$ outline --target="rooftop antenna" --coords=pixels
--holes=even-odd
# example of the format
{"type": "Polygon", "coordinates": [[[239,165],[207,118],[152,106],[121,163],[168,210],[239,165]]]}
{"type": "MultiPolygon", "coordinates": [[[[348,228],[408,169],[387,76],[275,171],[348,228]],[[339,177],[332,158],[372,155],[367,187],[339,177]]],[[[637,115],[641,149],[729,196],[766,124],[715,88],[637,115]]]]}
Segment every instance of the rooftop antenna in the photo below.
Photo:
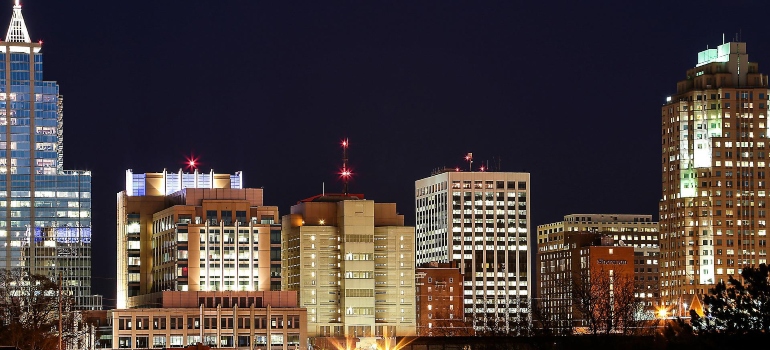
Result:
{"type": "Polygon", "coordinates": [[[470,152],[465,156],[465,160],[469,162],[469,171],[472,171],[473,156],[471,152],[470,152]]]}
{"type": "Polygon", "coordinates": [[[352,174],[350,170],[347,166],[348,159],[347,156],[347,149],[349,145],[349,141],[346,137],[342,142],[341,145],[343,149],[343,163],[342,168],[340,174],[342,178],[343,182],[343,194],[346,195],[348,194],[348,186],[349,180],[352,174]]]}
{"type": "Polygon", "coordinates": [[[722,37],[723,41],[722,39],[722,44],[725,44],[725,36],[724,31],[722,37]]]}

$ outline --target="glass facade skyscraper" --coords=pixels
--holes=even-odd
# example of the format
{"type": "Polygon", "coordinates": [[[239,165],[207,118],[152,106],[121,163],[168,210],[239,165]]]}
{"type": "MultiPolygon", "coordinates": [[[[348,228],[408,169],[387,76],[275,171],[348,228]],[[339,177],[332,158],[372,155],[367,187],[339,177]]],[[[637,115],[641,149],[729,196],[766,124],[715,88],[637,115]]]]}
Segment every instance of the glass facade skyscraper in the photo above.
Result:
{"type": "Polygon", "coordinates": [[[33,43],[30,39],[21,11],[21,5],[16,1],[6,39],[0,46],[0,207],[0,243],[4,249],[0,249],[0,266],[7,268],[27,268],[31,273],[44,274],[56,279],[61,278],[63,287],[73,295],[80,306],[86,308],[101,308],[100,301],[91,297],[91,174],[87,171],[63,170],[62,125],[62,99],[57,82],[43,80],[43,56],[41,52],[42,42],[33,43]]]}

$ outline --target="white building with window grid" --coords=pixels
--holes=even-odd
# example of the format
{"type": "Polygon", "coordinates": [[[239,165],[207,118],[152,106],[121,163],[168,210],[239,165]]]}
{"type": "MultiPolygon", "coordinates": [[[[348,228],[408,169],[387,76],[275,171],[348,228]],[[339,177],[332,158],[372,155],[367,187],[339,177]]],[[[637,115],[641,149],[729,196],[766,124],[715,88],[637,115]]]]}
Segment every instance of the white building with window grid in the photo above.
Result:
{"type": "Polygon", "coordinates": [[[478,330],[515,332],[515,323],[527,318],[527,302],[531,295],[531,256],[534,246],[529,236],[529,173],[497,172],[473,172],[443,171],[415,182],[416,216],[416,261],[417,265],[435,261],[444,263],[456,261],[464,277],[463,286],[465,317],[478,330]]]}

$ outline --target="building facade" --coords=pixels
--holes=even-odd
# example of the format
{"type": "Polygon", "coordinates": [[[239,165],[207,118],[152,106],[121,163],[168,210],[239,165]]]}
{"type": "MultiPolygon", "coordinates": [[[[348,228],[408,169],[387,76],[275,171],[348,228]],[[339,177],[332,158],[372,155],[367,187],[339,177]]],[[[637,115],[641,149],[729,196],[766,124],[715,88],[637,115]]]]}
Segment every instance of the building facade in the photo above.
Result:
{"type": "Polygon", "coordinates": [[[636,309],[631,307],[635,299],[634,248],[629,246],[616,246],[612,237],[597,233],[563,232],[563,249],[553,250],[538,253],[538,261],[540,276],[539,289],[541,297],[537,298],[533,307],[533,321],[536,327],[549,330],[556,334],[571,334],[592,327],[622,327],[622,322],[633,321],[636,309]],[[611,316],[615,312],[619,316],[611,316]],[[607,323],[602,326],[597,323],[607,323]]]}
{"type": "Polygon", "coordinates": [[[61,278],[66,289],[75,299],[77,308],[90,309],[101,308],[101,297],[91,295],[91,175],[89,171],[63,170],[63,101],[57,82],[43,80],[42,42],[32,42],[22,15],[20,3],[16,1],[6,39],[0,46],[0,146],[0,193],[3,198],[0,203],[5,208],[0,211],[0,240],[4,242],[4,248],[0,250],[0,266],[5,269],[24,267],[32,273],[47,275],[53,279],[61,278]]]}
{"type": "Polygon", "coordinates": [[[474,334],[472,324],[464,321],[463,298],[463,277],[457,264],[453,261],[449,263],[442,263],[432,262],[420,265],[416,270],[416,302],[417,336],[469,336],[474,334]]]}
{"type": "Polygon", "coordinates": [[[759,72],[757,63],[749,61],[745,42],[730,42],[699,52],[696,66],[687,70],[685,79],[677,83],[676,93],[667,98],[661,109],[662,125],[661,143],[662,153],[662,195],[659,207],[661,242],[661,293],[666,303],[675,310],[675,314],[696,296],[706,294],[715,284],[739,273],[743,267],[765,263],[767,259],[767,173],[768,133],[768,76],[759,72]]]}
{"type": "Polygon", "coordinates": [[[505,172],[472,172],[444,171],[415,182],[417,258],[417,263],[422,264],[434,261],[445,263],[452,261],[457,263],[463,276],[464,313],[467,322],[473,322],[476,330],[515,332],[516,323],[524,322],[528,317],[528,301],[532,294],[532,274],[531,261],[534,245],[529,236],[529,174],[505,172]]]}
{"type": "Polygon", "coordinates": [[[130,170],[127,174],[127,190],[118,193],[117,230],[118,234],[117,305],[119,309],[130,307],[129,297],[163,291],[255,291],[280,290],[280,227],[277,206],[263,206],[263,189],[242,188],[240,174],[171,173],[133,174],[130,170]]]}
{"type": "Polygon", "coordinates": [[[326,194],[305,199],[293,206],[290,214],[283,217],[282,226],[282,290],[298,291],[300,306],[308,309],[308,335],[312,337],[354,337],[361,338],[413,336],[416,332],[415,317],[415,298],[414,227],[404,226],[404,215],[398,215],[394,203],[379,203],[363,199],[363,195],[340,195],[326,194]]]}
{"type": "Polygon", "coordinates": [[[293,350],[307,349],[306,309],[297,307],[296,292],[267,291],[205,292],[180,292],[166,291],[128,298],[138,308],[110,310],[109,315],[112,327],[112,349],[180,348],[201,343],[212,348],[233,348],[257,350],[293,350]]]}
{"type": "MultiPolygon", "coordinates": [[[[652,308],[660,302],[660,264],[659,223],[653,220],[651,215],[623,214],[566,214],[563,221],[537,226],[538,254],[568,249],[568,245],[564,241],[565,233],[600,233],[612,237],[615,246],[628,246],[634,248],[633,270],[636,287],[636,296],[644,301],[647,306],[652,308]]],[[[542,292],[538,291],[537,296],[546,296],[542,292]]]]}

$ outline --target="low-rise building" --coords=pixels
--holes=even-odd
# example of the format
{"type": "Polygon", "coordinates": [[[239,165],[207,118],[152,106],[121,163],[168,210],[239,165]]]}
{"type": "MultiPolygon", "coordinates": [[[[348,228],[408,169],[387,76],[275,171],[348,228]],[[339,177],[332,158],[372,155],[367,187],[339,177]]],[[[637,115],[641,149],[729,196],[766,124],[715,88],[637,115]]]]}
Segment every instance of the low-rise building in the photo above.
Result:
{"type": "Polygon", "coordinates": [[[464,321],[463,300],[463,277],[456,262],[440,263],[434,261],[420,265],[416,270],[416,300],[417,336],[465,336],[474,334],[472,323],[464,321]]]}
{"type": "Polygon", "coordinates": [[[179,348],[200,343],[215,348],[231,348],[265,350],[286,350],[307,348],[307,310],[297,306],[297,293],[293,291],[250,291],[196,292],[166,291],[129,298],[129,303],[136,308],[114,310],[110,311],[113,338],[112,349],[179,348]]]}

